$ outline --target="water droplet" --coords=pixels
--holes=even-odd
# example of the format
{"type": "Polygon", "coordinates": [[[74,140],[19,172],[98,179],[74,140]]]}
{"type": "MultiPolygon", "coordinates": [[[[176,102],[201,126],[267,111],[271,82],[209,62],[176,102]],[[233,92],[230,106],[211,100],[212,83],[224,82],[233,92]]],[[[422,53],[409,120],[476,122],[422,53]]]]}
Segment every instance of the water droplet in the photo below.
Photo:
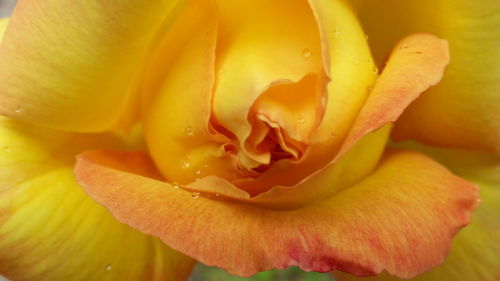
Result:
{"type": "Polygon", "coordinates": [[[300,124],[304,124],[305,123],[305,119],[303,115],[299,115],[297,118],[297,122],[300,124]]]}
{"type": "Polygon", "coordinates": [[[193,131],[192,127],[189,126],[185,128],[185,131],[188,136],[190,136],[194,135],[194,131],[193,131]]]}
{"type": "Polygon", "coordinates": [[[197,174],[195,175],[200,175],[201,174],[201,170],[197,170],[195,173],[197,174]]]}
{"type": "Polygon", "coordinates": [[[311,50],[306,48],[307,49],[303,49],[302,53],[305,58],[309,58],[313,55],[312,54],[311,50]]]}
{"type": "Polygon", "coordinates": [[[23,111],[23,109],[18,107],[18,108],[15,109],[15,113],[22,113],[23,111]]]}
{"type": "Polygon", "coordinates": [[[183,162],[182,168],[186,169],[190,168],[190,163],[189,162],[185,162],[184,164],[183,162]]]}
{"type": "Polygon", "coordinates": [[[408,47],[408,45],[407,44],[403,44],[400,48],[401,49],[407,49],[408,47]]]}
{"type": "Polygon", "coordinates": [[[364,37],[365,40],[368,40],[369,36],[368,38],[368,35],[365,34],[364,37]]]}
{"type": "Polygon", "coordinates": [[[174,183],[173,186],[174,190],[175,189],[181,188],[179,187],[181,186],[176,183],[174,183]]]}
{"type": "Polygon", "coordinates": [[[340,30],[337,28],[336,27],[333,34],[337,36],[341,34],[340,30]]]}
{"type": "Polygon", "coordinates": [[[105,270],[110,271],[112,268],[113,267],[109,264],[108,263],[105,267],[105,270]]]}
{"type": "Polygon", "coordinates": [[[218,193],[216,193],[215,196],[218,197],[221,195],[218,193]]]}
{"type": "Polygon", "coordinates": [[[193,192],[192,194],[192,198],[195,199],[199,198],[200,194],[199,192],[193,192]]]}
{"type": "Polygon", "coordinates": [[[379,68],[375,67],[372,69],[373,73],[377,74],[379,70],[377,69],[379,68]]]}
{"type": "Polygon", "coordinates": [[[208,164],[204,164],[203,166],[204,168],[208,168],[208,164]]]}

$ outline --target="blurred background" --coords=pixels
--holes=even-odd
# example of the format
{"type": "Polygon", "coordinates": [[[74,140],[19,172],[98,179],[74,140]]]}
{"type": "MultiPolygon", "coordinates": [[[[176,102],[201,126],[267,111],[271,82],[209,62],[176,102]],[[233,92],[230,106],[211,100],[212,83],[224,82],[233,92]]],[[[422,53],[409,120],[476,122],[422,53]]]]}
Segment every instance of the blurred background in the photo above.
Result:
{"type": "MultiPolygon", "coordinates": [[[[189,281],[336,281],[330,274],[306,273],[295,267],[290,268],[286,270],[276,270],[263,272],[250,278],[241,278],[233,276],[218,268],[208,267],[201,264],[198,264],[193,273],[189,281]]],[[[7,17],[9,16],[16,3],[16,0],[0,0],[0,18],[7,17]]],[[[0,276],[0,281],[9,281],[1,276],[0,276]]]]}
{"type": "Polygon", "coordinates": [[[0,0],[0,18],[7,17],[11,12],[14,6],[15,6],[16,0],[0,0]]]}

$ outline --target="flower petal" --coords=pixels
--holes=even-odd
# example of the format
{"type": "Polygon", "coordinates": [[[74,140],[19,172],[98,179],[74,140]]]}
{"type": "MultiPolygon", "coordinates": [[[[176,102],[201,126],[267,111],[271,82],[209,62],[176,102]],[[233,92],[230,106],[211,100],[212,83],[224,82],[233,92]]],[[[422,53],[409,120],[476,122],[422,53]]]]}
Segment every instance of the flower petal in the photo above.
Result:
{"type": "Polygon", "coordinates": [[[419,153],[408,151],[394,151],[388,154],[374,173],[364,181],[324,201],[298,209],[284,211],[268,209],[226,201],[213,200],[160,181],[141,176],[139,170],[148,160],[147,155],[140,152],[130,153],[103,151],[89,151],[79,156],[75,170],[78,181],[90,196],[108,208],[118,220],[142,231],[157,236],[170,246],[198,259],[205,264],[219,266],[234,274],[247,276],[262,270],[297,265],[303,269],[323,272],[338,269],[358,275],[375,275],[385,269],[396,276],[408,278],[434,267],[442,261],[450,243],[451,238],[458,230],[469,222],[469,215],[477,201],[477,189],[474,185],[455,176],[438,164],[419,153]]]}
{"type": "Polygon", "coordinates": [[[213,0],[193,0],[187,6],[186,11],[181,14],[163,39],[157,58],[153,63],[147,76],[147,91],[158,93],[148,97],[144,100],[144,121],[146,140],[152,156],[165,177],[170,181],[186,184],[201,176],[212,175],[229,178],[233,177],[234,170],[233,160],[223,153],[220,142],[214,141],[223,136],[213,134],[210,127],[212,91],[214,86],[215,53],[217,37],[217,8],[213,0]]]}
{"type": "Polygon", "coordinates": [[[3,39],[3,37],[8,24],[9,20],[8,18],[4,18],[0,19],[0,43],[3,39]]]}
{"type": "Polygon", "coordinates": [[[99,131],[107,129],[116,124],[127,106],[127,102],[135,88],[134,81],[149,53],[156,35],[169,25],[171,19],[185,0],[163,0],[147,2],[136,0],[117,1],[55,0],[44,1],[30,0],[20,0],[12,16],[0,49],[0,114],[54,128],[75,131],[99,131]]]}
{"type": "Polygon", "coordinates": [[[450,60],[447,42],[430,34],[421,33],[409,36],[400,41],[395,47],[381,75],[375,84],[371,93],[357,117],[340,151],[336,157],[340,157],[351,148],[351,146],[367,133],[375,130],[388,123],[396,121],[407,107],[428,88],[437,84],[441,80],[445,68],[450,60]]]}
{"type": "MultiPolygon", "coordinates": [[[[500,280],[500,176],[500,158],[493,156],[470,151],[438,149],[415,144],[410,147],[427,153],[451,169],[456,173],[478,184],[480,188],[481,202],[474,214],[471,224],[462,230],[454,239],[450,253],[443,264],[411,280],[418,281],[444,281],[481,280],[500,280]]],[[[375,277],[362,279],[338,272],[334,274],[339,280],[344,281],[357,280],[362,281],[393,281],[400,280],[385,274],[375,277]]]]}
{"type": "Polygon", "coordinates": [[[353,0],[357,5],[359,16],[369,36],[376,57],[380,60],[386,55],[387,48],[393,45],[401,37],[414,32],[431,32],[449,41],[452,61],[441,83],[424,94],[407,110],[395,128],[394,135],[396,140],[412,138],[434,145],[478,149],[500,153],[500,78],[500,68],[500,52],[498,52],[500,41],[500,2],[495,0],[484,0],[472,1],[464,0],[450,1],[446,0],[428,1],[415,0],[399,1],[386,0],[382,1],[353,0]]]}
{"type": "Polygon", "coordinates": [[[0,119],[0,274],[14,280],[63,280],[94,281],[185,280],[190,273],[193,263],[191,259],[167,247],[156,238],[146,235],[116,221],[107,210],[88,197],[76,183],[72,171],[75,152],[88,147],[124,147],[119,140],[110,136],[71,135],[37,128],[6,120],[0,119]]]}

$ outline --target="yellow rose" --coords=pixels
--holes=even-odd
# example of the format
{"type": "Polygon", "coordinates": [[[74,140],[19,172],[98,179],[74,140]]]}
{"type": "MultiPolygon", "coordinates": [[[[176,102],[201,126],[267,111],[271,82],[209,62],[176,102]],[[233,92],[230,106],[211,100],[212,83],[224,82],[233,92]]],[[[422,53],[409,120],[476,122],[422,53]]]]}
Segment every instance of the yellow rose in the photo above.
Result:
{"type": "Polygon", "coordinates": [[[477,184],[481,185],[485,201],[472,224],[459,238],[448,263],[420,276],[421,280],[492,280],[498,276],[498,230],[493,226],[498,213],[488,216],[498,199],[498,159],[500,131],[497,70],[489,63],[500,60],[497,50],[477,38],[487,38],[498,44],[500,17],[484,7],[500,9],[500,5],[486,0],[478,4],[416,1],[373,3],[367,1],[317,0],[301,1],[169,0],[145,1],[21,0],[8,24],[3,20],[1,30],[6,29],[0,50],[0,113],[8,118],[0,121],[2,179],[0,193],[0,273],[15,280],[184,280],[189,273],[194,259],[246,277],[264,270],[295,265],[307,271],[343,271],[345,280],[385,273],[373,279],[412,278],[441,264],[457,231],[468,223],[478,200],[477,184]],[[386,146],[391,130],[395,140],[413,139],[450,149],[440,149],[414,143],[386,146]],[[468,253],[481,263],[457,268],[452,265],[468,253]],[[492,253],[472,254],[476,243],[492,245],[492,253]],[[425,32],[432,32],[450,41],[451,65],[447,41],[425,32]],[[418,96],[444,78],[441,84],[418,96]],[[469,180],[454,175],[445,166],[469,180]],[[469,152],[451,149],[466,148],[469,152]]]}

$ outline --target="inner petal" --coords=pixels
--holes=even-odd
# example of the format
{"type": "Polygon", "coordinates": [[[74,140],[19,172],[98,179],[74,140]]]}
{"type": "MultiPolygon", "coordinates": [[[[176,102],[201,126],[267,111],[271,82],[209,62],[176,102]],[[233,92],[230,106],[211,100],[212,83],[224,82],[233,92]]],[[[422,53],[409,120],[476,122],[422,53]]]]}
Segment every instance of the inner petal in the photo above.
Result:
{"type": "MultiPolygon", "coordinates": [[[[239,146],[244,147],[246,141],[252,133],[252,120],[249,116],[253,106],[263,93],[272,91],[279,86],[273,86],[278,81],[289,81],[289,83],[297,83],[310,73],[322,73],[320,38],[315,19],[309,6],[306,1],[287,1],[283,0],[273,1],[262,0],[248,1],[219,0],[217,3],[219,7],[220,17],[219,36],[217,44],[216,79],[216,85],[212,102],[212,108],[215,119],[225,128],[234,135],[239,146]]],[[[267,129],[261,124],[259,133],[252,137],[262,141],[268,134],[267,129]]],[[[263,98],[258,108],[267,112],[269,107],[270,98],[263,98]]],[[[255,159],[251,157],[247,159],[240,159],[242,163],[256,165],[255,159]]],[[[294,132],[294,135],[307,134],[302,132],[294,132]]],[[[263,146],[268,145],[264,141],[263,146]]]]}
{"type": "MultiPolygon", "coordinates": [[[[324,110],[324,80],[313,74],[305,77],[297,83],[284,83],[273,86],[260,95],[252,107],[249,116],[250,122],[253,126],[250,136],[246,139],[244,148],[240,154],[244,153],[255,162],[247,164],[269,165],[274,161],[286,158],[297,160],[303,155],[310,141],[311,136],[321,120],[324,110]]],[[[248,166],[249,170],[256,167],[248,166]]]]}

